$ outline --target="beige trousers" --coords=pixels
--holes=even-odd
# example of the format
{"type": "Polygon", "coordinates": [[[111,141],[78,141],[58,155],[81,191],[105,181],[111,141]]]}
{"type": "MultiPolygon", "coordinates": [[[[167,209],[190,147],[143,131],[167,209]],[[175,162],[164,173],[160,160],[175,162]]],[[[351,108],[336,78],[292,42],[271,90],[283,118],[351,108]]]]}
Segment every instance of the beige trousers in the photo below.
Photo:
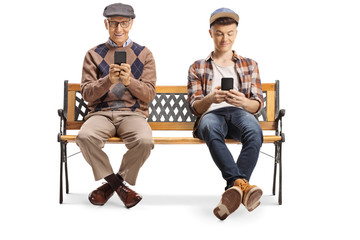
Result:
{"type": "Polygon", "coordinates": [[[113,173],[114,173],[108,157],[102,149],[105,143],[110,137],[117,136],[123,140],[128,150],[123,156],[122,162],[118,172],[126,182],[132,185],[135,185],[139,170],[149,156],[154,146],[154,142],[152,138],[152,131],[146,120],[146,117],[141,113],[126,111],[101,111],[99,112],[91,113],[85,117],[86,121],[82,126],[76,138],[76,143],[80,148],[83,155],[92,168],[95,180],[99,180],[113,173]]]}

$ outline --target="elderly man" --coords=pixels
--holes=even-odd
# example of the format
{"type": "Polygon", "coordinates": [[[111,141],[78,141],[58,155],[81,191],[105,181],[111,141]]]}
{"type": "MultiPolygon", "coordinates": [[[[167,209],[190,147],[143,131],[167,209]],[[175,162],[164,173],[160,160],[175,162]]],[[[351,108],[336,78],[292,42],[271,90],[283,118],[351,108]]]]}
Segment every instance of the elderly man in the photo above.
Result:
{"type": "Polygon", "coordinates": [[[81,94],[88,103],[91,111],[86,117],[77,137],[76,142],[86,160],[92,168],[95,180],[105,179],[107,182],[89,194],[89,201],[95,205],[104,205],[115,191],[126,207],[130,208],[136,205],[143,197],[125,185],[125,181],[131,185],[135,185],[139,170],[149,156],[154,146],[151,129],[146,120],[149,113],[148,105],[155,96],[156,73],[154,57],[149,49],[134,42],[129,37],[129,33],[132,28],[135,16],[133,8],[129,5],[117,3],[106,7],[103,11],[105,27],[109,33],[109,39],[104,43],[90,49],[84,58],[81,86],[81,94]],[[112,136],[119,136],[124,142],[128,150],[123,156],[119,171],[114,173],[108,157],[102,149],[106,141],[112,136]],[[126,62],[119,64],[114,64],[114,51],[121,51],[126,52],[126,62]]]}
{"type": "Polygon", "coordinates": [[[250,59],[239,56],[232,48],[237,35],[237,28],[239,17],[233,10],[222,8],[212,12],[210,19],[210,35],[214,43],[214,51],[205,59],[197,61],[189,68],[188,81],[188,101],[193,113],[199,117],[194,127],[194,135],[206,141],[212,157],[226,182],[226,187],[219,204],[214,210],[214,214],[222,221],[238,208],[242,202],[249,212],[259,206],[262,189],[248,182],[256,164],[263,139],[262,131],[257,121],[253,115],[261,110],[263,102],[261,85],[257,63],[250,59]],[[242,149],[236,163],[225,143],[225,138],[232,138],[242,142],[242,149]],[[230,89],[221,89],[222,80],[224,85],[230,85],[230,89]]]}

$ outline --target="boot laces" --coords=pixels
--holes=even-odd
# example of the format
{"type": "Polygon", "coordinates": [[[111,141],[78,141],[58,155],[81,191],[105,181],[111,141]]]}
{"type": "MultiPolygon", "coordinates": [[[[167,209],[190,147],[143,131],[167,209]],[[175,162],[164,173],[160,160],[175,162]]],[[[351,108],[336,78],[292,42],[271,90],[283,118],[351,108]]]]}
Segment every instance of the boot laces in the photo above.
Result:
{"type": "Polygon", "coordinates": [[[245,179],[241,179],[243,180],[243,184],[241,181],[240,186],[240,187],[243,192],[247,192],[247,191],[250,186],[250,184],[245,179]]]}

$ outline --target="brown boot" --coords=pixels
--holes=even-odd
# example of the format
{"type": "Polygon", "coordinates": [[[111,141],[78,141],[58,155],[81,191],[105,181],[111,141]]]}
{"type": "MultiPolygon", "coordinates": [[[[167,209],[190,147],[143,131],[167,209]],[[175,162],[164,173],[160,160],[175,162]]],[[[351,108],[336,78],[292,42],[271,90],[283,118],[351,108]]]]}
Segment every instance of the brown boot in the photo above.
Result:
{"type": "Polygon", "coordinates": [[[116,190],[116,192],[119,197],[127,208],[129,208],[133,207],[142,200],[142,197],[137,193],[129,188],[123,184],[116,190]]]}
{"type": "Polygon", "coordinates": [[[243,197],[243,193],[240,187],[231,187],[223,193],[222,198],[220,202],[217,207],[213,210],[214,215],[220,219],[220,220],[224,220],[239,207],[242,201],[243,197]]]}
{"type": "Polygon", "coordinates": [[[114,191],[108,183],[106,183],[104,184],[93,191],[89,194],[88,198],[91,203],[95,205],[99,205],[101,206],[105,204],[111,197],[114,193],[114,191]]]}
{"type": "Polygon", "coordinates": [[[237,187],[241,189],[243,193],[243,197],[242,201],[243,205],[247,208],[248,211],[252,211],[257,207],[260,205],[260,201],[259,201],[263,193],[261,189],[255,185],[251,185],[244,179],[237,179],[234,183],[234,187],[237,187]]]}

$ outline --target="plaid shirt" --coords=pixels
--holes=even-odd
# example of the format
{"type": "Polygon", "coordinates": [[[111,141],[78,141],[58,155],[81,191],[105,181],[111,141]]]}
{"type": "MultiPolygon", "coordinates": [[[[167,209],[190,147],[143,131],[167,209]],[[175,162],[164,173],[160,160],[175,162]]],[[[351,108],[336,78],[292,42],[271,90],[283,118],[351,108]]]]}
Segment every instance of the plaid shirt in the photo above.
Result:
{"type": "MultiPolygon", "coordinates": [[[[195,124],[195,130],[200,119],[201,115],[197,113],[193,106],[194,102],[203,98],[211,92],[212,81],[214,74],[213,68],[211,63],[212,59],[212,53],[205,59],[199,60],[195,62],[190,66],[188,74],[188,100],[187,100],[191,110],[198,118],[195,124]]],[[[236,70],[239,76],[239,89],[247,98],[251,99],[256,100],[260,103],[260,107],[256,113],[260,112],[263,106],[263,101],[261,84],[257,62],[251,59],[242,57],[238,55],[234,50],[233,59],[236,65],[236,70]]]]}

